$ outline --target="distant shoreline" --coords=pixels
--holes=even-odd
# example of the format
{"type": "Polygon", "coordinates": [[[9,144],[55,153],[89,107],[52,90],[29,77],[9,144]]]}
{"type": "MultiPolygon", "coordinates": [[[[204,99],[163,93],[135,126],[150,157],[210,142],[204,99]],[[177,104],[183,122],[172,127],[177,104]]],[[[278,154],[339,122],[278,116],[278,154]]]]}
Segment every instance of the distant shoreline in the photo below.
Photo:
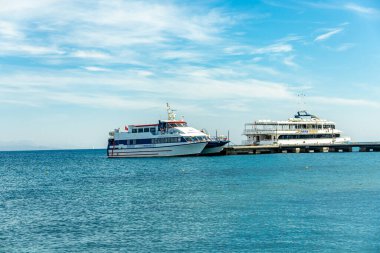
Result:
{"type": "Polygon", "coordinates": [[[0,152],[31,152],[42,151],[40,152],[47,151],[77,151],[84,150],[82,151],[89,150],[106,150],[106,148],[80,148],[66,149],[59,148],[55,149],[34,149],[16,150],[9,150],[3,149],[5,150],[0,150],[0,152]]]}

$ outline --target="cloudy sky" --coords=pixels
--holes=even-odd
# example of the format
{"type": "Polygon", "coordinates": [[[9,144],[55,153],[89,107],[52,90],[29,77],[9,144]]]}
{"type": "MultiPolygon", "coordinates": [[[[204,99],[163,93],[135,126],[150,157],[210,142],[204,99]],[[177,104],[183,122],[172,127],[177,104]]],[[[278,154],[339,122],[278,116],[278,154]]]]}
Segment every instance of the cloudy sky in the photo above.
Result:
{"type": "Polygon", "coordinates": [[[194,127],[226,133],[229,129],[233,143],[241,144],[244,123],[259,119],[287,119],[299,109],[307,109],[312,113],[337,122],[339,128],[355,140],[380,140],[380,1],[282,1],[278,0],[244,1],[185,1],[59,0],[19,1],[0,0],[0,147],[5,150],[25,146],[39,146],[59,148],[105,147],[109,130],[129,124],[150,123],[166,117],[165,103],[169,102],[194,127]],[[299,100],[297,94],[306,94],[299,100]]]}

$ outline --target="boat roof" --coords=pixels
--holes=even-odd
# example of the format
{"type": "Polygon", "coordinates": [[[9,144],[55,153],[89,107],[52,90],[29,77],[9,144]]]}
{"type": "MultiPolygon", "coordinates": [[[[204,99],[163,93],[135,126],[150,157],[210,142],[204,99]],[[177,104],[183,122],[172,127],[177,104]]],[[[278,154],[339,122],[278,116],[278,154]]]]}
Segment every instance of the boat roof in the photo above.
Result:
{"type": "MultiPolygon", "coordinates": [[[[160,120],[160,122],[169,123],[180,124],[184,124],[188,123],[186,121],[178,120],[160,120]]],[[[141,124],[127,125],[130,127],[152,127],[160,125],[158,123],[156,124],[141,124]]]]}
{"type": "Polygon", "coordinates": [[[170,123],[177,123],[175,124],[183,123],[181,124],[186,123],[188,122],[181,120],[180,120],[160,120],[161,122],[170,123]]]}
{"type": "Polygon", "coordinates": [[[141,124],[139,125],[128,125],[131,127],[147,127],[154,126],[158,126],[158,124],[141,124]]]}

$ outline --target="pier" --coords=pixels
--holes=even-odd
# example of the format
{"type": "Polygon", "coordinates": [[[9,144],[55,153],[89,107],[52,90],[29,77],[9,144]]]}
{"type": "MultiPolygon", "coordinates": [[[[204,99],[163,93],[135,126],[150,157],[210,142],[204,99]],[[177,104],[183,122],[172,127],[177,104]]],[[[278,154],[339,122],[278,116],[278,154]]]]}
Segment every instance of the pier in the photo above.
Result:
{"type": "Polygon", "coordinates": [[[380,152],[380,142],[350,142],[352,143],[329,144],[298,145],[280,145],[276,144],[263,146],[264,145],[238,145],[225,147],[223,151],[219,155],[238,155],[261,154],[290,153],[316,153],[339,152],[351,152],[355,151],[362,152],[380,152]]]}

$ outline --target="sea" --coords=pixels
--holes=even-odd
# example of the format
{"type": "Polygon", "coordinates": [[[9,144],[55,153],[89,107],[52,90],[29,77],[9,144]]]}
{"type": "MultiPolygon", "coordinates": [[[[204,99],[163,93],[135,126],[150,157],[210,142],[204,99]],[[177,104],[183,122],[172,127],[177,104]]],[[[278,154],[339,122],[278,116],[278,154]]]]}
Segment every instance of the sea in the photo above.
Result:
{"type": "Polygon", "coordinates": [[[380,153],[373,152],[245,155],[208,157],[143,158],[106,159],[106,150],[68,150],[56,151],[0,152],[0,252],[209,252],[380,252],[380,153]]]}

